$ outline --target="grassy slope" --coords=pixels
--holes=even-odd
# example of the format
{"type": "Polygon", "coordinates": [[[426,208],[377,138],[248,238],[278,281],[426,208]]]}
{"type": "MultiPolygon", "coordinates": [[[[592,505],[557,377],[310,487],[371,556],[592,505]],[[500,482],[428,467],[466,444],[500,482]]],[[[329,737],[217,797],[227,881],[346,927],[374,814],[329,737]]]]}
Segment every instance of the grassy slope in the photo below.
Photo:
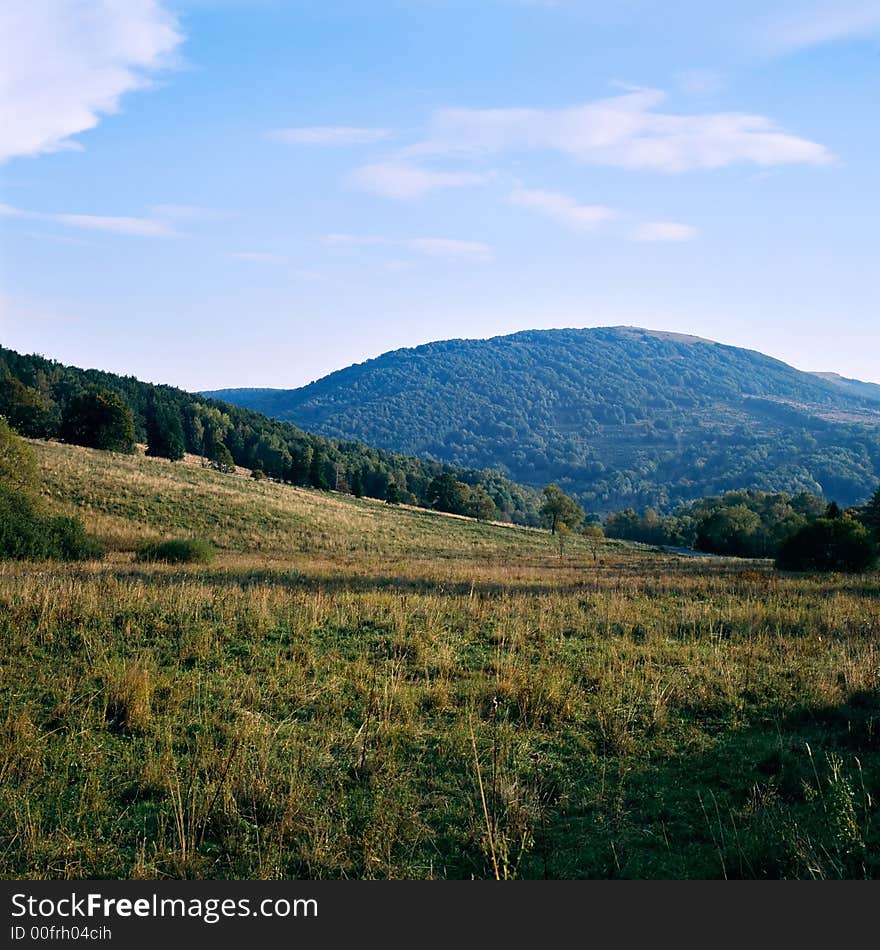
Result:
{"type": "Polygon", "coordinates": [[[226,476],[183,465],[40,445],[47,489],[57,507],[76,510],[117,549],[105,562],[80,566],[0,564],[0,873],[8,876],[465,877],[504,875],[551,877],[878,876],[880,590],[876,578],[807,580],[773,575],[759,565],[658,556],[617,545],[573,544],[561,557],[546,533],[492,526],[226,476]],[[125,551],[140,539],[186,532],[212,537],[224,552],[211,568],[143,567],[125,551]],[[481,779],[487,796],[488,826],[477,790],[481,779]]]}

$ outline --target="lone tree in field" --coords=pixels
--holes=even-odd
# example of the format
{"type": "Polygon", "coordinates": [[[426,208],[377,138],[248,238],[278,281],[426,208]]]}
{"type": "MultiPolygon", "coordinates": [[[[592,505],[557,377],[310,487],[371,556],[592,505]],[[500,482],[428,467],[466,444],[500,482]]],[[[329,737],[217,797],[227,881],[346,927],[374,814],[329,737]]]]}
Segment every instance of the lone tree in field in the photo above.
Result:
{"type": "Polygon", "coordinates": [[[135,449],[135,430],[132,412],[125,400],[118,394],[109,389],[95,387],[86,390],[71,399],[65,408],[62,418],[60,433],[63,440],[69,443],[99,449],[132,454],[135,449]]]}
{"type": "Polygon", "coordinates": [[[583,508],[570,496],[563,492],[555,483],[551,483],[543,489],[544,500],[540,512],[546,524],[550,527],[551,533],[555,535],[560,526],[564,525],[571,530],[575,529],[583,522],[585,515],[583,508]]]}

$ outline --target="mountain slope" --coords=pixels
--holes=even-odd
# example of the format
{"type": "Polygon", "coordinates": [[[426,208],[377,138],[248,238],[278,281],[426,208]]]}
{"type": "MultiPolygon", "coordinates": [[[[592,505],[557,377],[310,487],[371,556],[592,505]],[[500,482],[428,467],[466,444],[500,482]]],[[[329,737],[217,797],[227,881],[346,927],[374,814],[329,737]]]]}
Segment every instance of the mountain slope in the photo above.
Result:
{"type": "Polygon", "coordinates": [[[676,334],[620,327],[578,330],[528,331],[487,340],[452,340],[391,352],[332,374],[298,390],[227,390],[213,395],[330,436],[362,439],[380,447],[473,467],[497,466],[517,481],[537,486],[556,480],[595,511],[647,505],[664,506],[733,488],[818,492],[848,505],[864,500],[880,478],[880,405],[862,394],[759,353],[676,334]]]}
{"type": "Polygon", "coordinates": [[[845,377],[833,372],[819,372],[811,374],[833,384],[846,392],[856,396],[866,398],[874,402],[880,403],[880,385],[845,377]]]}

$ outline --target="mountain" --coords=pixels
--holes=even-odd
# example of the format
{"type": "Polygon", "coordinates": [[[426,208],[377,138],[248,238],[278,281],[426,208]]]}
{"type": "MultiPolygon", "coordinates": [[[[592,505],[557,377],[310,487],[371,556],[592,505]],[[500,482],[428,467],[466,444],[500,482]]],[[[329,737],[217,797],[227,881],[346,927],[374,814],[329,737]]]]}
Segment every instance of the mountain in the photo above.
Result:
{"type": "Polygon", "coordinates": [[[497,467],[514,480],[537,487],[554,480],[596,512],[651,505],[666,510],[678,503],[736,488],[818,493],[845,505],[863,502],[880,480],[880,407],[869,384],[854,385],[800,371],[760,353],[688,336],[629,327],[522,332],[483,340],[451,340],[390,352],[294,390],[225,390],[209,394],[332,437],[359,439],[387,449],[474,468],[497,467]]]}

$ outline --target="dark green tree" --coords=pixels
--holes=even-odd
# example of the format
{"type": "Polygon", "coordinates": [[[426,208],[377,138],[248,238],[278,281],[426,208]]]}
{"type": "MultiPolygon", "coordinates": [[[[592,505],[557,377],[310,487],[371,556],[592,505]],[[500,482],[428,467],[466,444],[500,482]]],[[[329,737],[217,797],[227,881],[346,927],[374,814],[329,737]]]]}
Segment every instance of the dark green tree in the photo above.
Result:
{"type": "Polygon", "coordinates": [[[843,517],[843,511],[836,501],[832,500],[826,509],[824,517],[829,520],[834,520],[843,517]]]}
{"type": "Polygon", "coordinates": [[[52,420],[45,399],[39,391],[25,385],[15,377],[8,376],[0,380],[0,417],[4,417],[11,426],[21,435],[32,438],[44,438],[51,434],[52,420]]]}
{"type": "Polygon", "coordinates": [[[359,469],[355,469],[351,476],[350,483],[351,492],[356,498],[360,498],[364,495],[363,482],[361,472],[359,469]]]}
{"type": "Polygon", "coordinates": [[[72,398],[63,411],[60,430],[61,438],[66,442],[93,448],[132,454],[135,449],[135,429],[132,411],[125,400],[118,393],[105,388],[93,387],[78,394],[72,398]]]}
{"type": "Polygon", "coordinates": [[[309,482],[312,487],[323,490],[327,490],[331,487],[327,477],[325,456],[319,452],[313,452],[310,465],[309,474],[309,482]]]}
{"type": "Polygon", "coordinates": [[[235,462],[227,446],[222,442],[216,442],[213,447],[210,462],[212,467],[218,471],[226,473],[233,473],[235,470],[235,462]]]}
{"type": "Polygon", "coordinates": [[[697,528],[696,547],[700,550],[726,556],[741,557],[755,557],[761,555],[762,523],[759,515],[743,505],[717,508],[701,520],[697,528]]]}
{"type": "Polygon", "coordinates": [[[489,521],[494,519],[497,514],[496,504],[488,493],[483,487],[478,485],[471,488],[469,494],[467,502],[467,514],[476,519],[482,521],[489,521]]]}
{"type": "Polygon", "coordinates": [[[860,520],[871,534],[875,541],[880,543],[880,486],[878,486],[870,500],[863,508],[860,515],[860,520]]]}
{"type": "Polygon", "coordinates": [[[877,561],[877,547],[865,526],[847,517],[833,519],[818,519],[806,525],[784,542],[777,557],[775,565],[780,570],[863,573],[875,566],[877,561]]]}
{"type": "Polygon", "coordinates": [[[426,500],[429,507],[435,510],[457,514],[466,514],[467,510],[469,489],[467,485],[459,481],[450,473],[444,473],[435,477],[429,485],[426,500]]]}
{"type": "Polygon", "coordinates": [[[298,446],[290,452],[291,461],[285,478],[295,485],[306,486],[310,484],[310,476],[313,454],[312,447],[306,444],[298,446]]]}
{"type": "Polygon", "coordinates": [[[543,489],[544,501],[540,510],[541,515],[554,536],[560,525],[565,525],[570,529],[575,529],[583,522],[585,515],[583,508],[570,496],[565,493],[553,482],[543,489]]]}
{"type": "Polygon", "coordinates": [[[389,481],[386,490],[386,504],[396,505],[401,503],[401,495],[399,487],[395,481],[389,481]]]}
{"type": "Polygon", "coordinates": [[[146,455],[165,458],[173,461],[179,461],[184,457],[185,447],[183,428],[179,412],[166,404],[154,401],[147,412],[145,428],[146,428],[147,444],[146,455]]]}

